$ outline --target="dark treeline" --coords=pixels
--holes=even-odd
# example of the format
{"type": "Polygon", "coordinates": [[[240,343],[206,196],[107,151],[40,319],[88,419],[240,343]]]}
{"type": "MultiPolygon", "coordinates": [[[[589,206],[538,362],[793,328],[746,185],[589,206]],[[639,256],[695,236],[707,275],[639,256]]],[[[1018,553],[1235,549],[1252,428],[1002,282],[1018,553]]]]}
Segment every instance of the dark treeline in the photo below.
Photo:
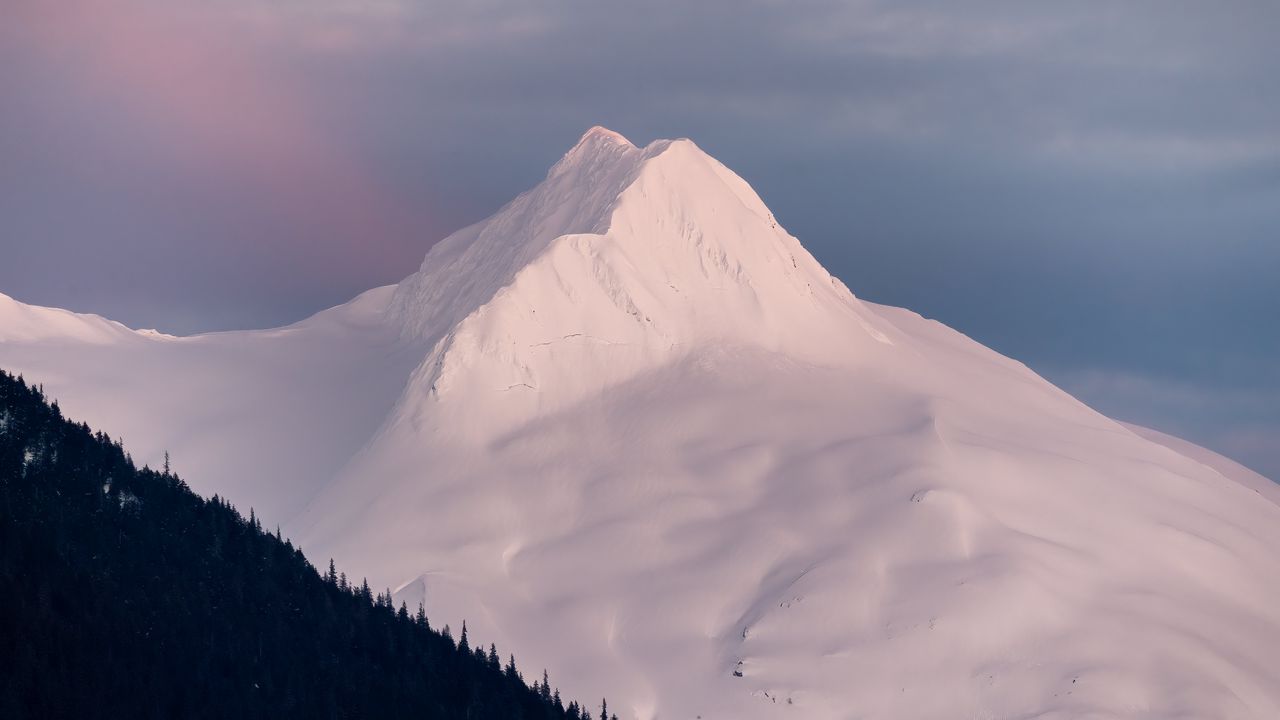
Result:
{"type": "Polygon", "coordinates": [[[372,595],[366,583],[350,583],[331,566],[320,574],[291,542],[264,530],[252,513],[247,520],[221,498],[202,499],[168,470],[137,469],[118,442],[64,418],[39,390],[0,370],[0,718],[364,718],[575,719],[595,716],[574,703],[564,704],[544,676],[528,687],[510,659],[501,663],[494,647],[471,647],[464,627],[457,640],[431,628],[425,612],[393,607],[390,592],[372,595]]]}

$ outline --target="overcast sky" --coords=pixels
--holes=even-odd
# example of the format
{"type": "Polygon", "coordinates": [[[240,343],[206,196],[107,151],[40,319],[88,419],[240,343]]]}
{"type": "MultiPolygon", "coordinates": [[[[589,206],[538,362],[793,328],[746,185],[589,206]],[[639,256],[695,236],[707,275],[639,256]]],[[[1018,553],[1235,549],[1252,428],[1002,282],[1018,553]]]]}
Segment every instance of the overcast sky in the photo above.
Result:
{"type": "Polygon", "coordinates": [[[530,187],[587,126],[603,123],[642,144],[658,137],[689,136],[752,183],[782,222],[862,298],[916,309],[1024,362],[1104,412],[1188,437],[1280,479],[1280,3],[1271,0],[1006,1],[524,2],[393,0],[7,0],[0,35],[0,290],[23,301],[98,313],[133,325],[181,333],[282,324],[413,272],[429,245],[530,187]]]}

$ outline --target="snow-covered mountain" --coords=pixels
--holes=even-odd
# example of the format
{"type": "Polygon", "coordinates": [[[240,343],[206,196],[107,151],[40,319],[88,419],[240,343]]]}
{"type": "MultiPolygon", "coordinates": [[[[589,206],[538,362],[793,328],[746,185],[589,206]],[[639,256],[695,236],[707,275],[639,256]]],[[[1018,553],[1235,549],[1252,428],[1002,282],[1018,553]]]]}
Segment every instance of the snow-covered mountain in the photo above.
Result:
{"type": "Polygon", "coordinates": [[[436,244],[416,274],[287,328],[175,338],[0,298],[0,365],[42,383],[68,413],[118,435],[153,464],[167,448],[191,485],[280,521],[316,561],[330,556],[413,605],[424,597],[435,624],[467,622],[473,638],[515,652],[527,670],[551,668],[553,681],[572,697],[608,696],[613,709],[626,718],[1276,718],[1280,713],[1280,496],[1271,483],[1199,448],[1105,418],[1009,359],[912,312],[859,301],[787,233],[746,183],[686,139],[636,147],[615,133],[595,127],[553,167],[544,181],[493,216],[436,244]]]}

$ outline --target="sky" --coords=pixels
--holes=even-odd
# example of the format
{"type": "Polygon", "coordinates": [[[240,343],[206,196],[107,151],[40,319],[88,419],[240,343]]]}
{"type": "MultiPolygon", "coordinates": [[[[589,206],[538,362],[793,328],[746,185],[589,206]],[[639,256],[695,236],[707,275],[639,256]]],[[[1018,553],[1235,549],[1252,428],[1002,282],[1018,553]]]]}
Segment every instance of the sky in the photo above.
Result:
{"type": "Polygon", "coordinates": [[[176,333],[273,326],[290,322],[412,273],[431,244],[532,186],[587,127],[603,124],[642,144],[660,137],[689,137],[748,180],[789,230],[863,299],[913,308],[1021,361],[1105,413],[1189,438],[1280,479],[1280,42],[1280,5],[1272,0],[1157,0],[1053,2],[975,0],[702,2],[333,0],[8,0],[0,30],[0,291],[26,302],[62,307],[176,333]]]}

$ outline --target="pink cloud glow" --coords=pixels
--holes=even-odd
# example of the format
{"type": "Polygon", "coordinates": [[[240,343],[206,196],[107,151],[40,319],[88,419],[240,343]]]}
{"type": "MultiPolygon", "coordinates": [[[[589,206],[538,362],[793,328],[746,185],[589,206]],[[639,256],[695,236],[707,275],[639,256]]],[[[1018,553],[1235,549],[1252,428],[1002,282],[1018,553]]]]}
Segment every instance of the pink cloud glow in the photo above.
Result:
{"type": "MultiPolygon", "coordinates": [[[[149,0],[50,2],[20,0],[11,12],[8,41],[0,30],[0,43],[13,42],[56,73],[55,80],[99,101],[104,116],[123,117],[131,128],[146,128],[164,165],[183,175],[231,187],[280,218],[291,231],[287,236],[255,239],[292,250],[331,256],[333,275],[350,274],[351,254],[338,252],[338,246],[369,242],[363,261],[376,268],[382,260],[377,254],[390,244],[405,243],[422,220],[405,200],[388,189],[370,169],[371,165],[315,119],[321,115],[295,78],[228,12],[226,7],[183,7],[149,0]]],[[[106,182],[131,168],[95,168],[87,161],[86,170],[103,174],[106,182]]]]}

